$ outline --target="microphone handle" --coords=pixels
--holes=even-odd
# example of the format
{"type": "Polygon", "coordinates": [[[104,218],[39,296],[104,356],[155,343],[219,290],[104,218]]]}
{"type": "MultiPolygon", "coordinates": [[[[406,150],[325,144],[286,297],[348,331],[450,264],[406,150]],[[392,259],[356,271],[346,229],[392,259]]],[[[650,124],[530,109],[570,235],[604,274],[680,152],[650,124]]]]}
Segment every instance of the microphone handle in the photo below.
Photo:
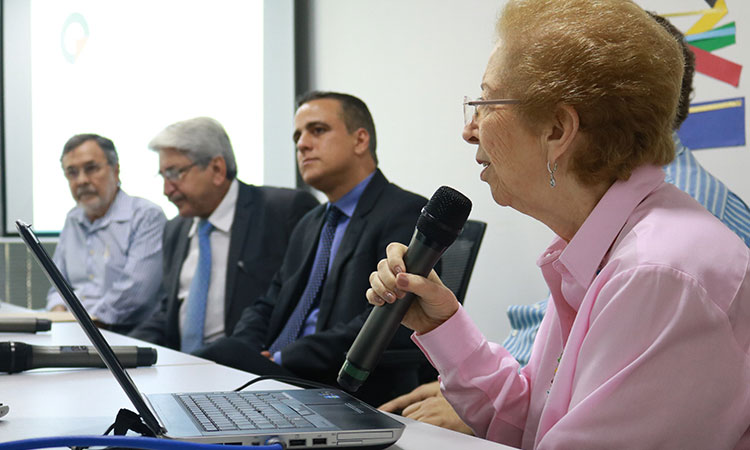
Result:
{"type": "Polygon", "coordinates": [[[51,321],[47,319],[31,318],[22,318],[0,318],[0,332],[23,333],[35,333],[38,331],[49,331],[51,328],[51,321]]]}
{"type": "MultiPolygon", "coordinates": [[[[373,308],[347,354],[347,362],[353,365],[358,369],[366,372],[365,378],[377,364],[382,354],[389,345],[398,329],[401,322],[416,296],[408,292],[404,297],[393,303],[389,303],[373,308]]],[[[423,234],[416,232],[404,257],[404,262],[408,273],[420,275],[426,277],[440,258],[447,247],[429,241],[423,234]]]]}
{"type": "MultiPolygon", "coordinates": [[[[29,369],[52,367],[96,367],[101,368],[106,367],[102,359],[93,347],[89,346],[33,346],[32,354],[30,360],[29,369]]],[[[123,366],[127,368],[132,368],[148,364],[143,364],[151,359],[146,353],[153,353],[155,358],[155,351],[151,348],[141,348],[134,346],[113,346],[113,350],[123,366]]]]}

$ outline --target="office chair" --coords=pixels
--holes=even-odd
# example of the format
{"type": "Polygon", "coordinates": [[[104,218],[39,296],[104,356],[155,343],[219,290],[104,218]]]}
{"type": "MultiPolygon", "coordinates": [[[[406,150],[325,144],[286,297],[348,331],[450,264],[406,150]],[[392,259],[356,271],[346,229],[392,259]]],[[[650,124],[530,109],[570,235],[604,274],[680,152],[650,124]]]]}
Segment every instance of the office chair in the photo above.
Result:
{"type": "MultiPolygon", "coordinates": [[[[445,252],[440,260],[440,277],[442,281],[456,296],[459,302],[463,304],[468,286],[482,240],[487,226],[485,222],[474,220],[468,220],[464,226],[462,232],[456,240],[445,252]]],[[[436,379],[437,373],[424,356],[421,351],[416,349],[390,350],[384,351],[382,363],[383,368],[394,367],[415,366],[418,385],[436,379]]]]}
{"type": "Polygon", "coordinates": [[[474,220],[468,220],[464,226],[462,232],[453,244],[446,250],[441,259],[441,270],[440,277],[443,282],[456,296],[459,302],[463,304],[465,296],[480,246],[484,236],[487,224],[485,222],[474,220]]]}

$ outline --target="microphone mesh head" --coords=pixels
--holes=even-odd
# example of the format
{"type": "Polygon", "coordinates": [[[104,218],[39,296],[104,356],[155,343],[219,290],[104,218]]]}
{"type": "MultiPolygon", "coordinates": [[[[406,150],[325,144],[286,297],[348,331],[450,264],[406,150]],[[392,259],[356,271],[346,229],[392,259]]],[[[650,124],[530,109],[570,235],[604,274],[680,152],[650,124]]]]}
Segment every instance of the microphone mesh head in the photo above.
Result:
{"type": "Polygon", "coordinates": [[[433,195],[423,209],[417,223],[417,229],[427,237],[447,246],[451,245],[461,231],[471,211],[472,203],[466,196],[454,189],[447,186],[441,186],[433,195]]]}

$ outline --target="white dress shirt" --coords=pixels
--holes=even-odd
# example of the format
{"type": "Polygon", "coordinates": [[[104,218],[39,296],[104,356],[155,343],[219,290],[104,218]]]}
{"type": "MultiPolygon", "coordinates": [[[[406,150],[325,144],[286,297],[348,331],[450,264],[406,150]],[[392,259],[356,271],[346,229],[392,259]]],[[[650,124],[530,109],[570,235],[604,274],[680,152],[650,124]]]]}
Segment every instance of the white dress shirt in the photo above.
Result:
{"type": "MultiPolygon", "coordinates": [[[[239,189],[239,182],[235,179],[224,197],[218,206],[208,218],[214,229],[210,235],[211,249],[211,275],[206,308],[204,331],[204,343],[208,343],[224,336],[226,279],[228,256],[231,235],[231,231],[239,189]]],[[[188,235],[190,240],[188,253],[181,270],[178,297],[181,302],[179,314],[180,330],[183,330],[186,317],[186,302],[191,282],[197,268],[199,253],[197,227],[200,218],[196,217],[188,235]]]]}

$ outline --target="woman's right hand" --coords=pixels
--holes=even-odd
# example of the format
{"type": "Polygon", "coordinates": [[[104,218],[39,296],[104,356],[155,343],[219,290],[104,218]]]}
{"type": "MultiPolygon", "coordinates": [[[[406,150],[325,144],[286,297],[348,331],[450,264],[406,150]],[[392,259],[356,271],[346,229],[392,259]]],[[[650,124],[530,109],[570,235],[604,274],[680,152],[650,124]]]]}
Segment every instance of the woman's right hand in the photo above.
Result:
{"type": "Polygon", "coordinates": [[[431,331],[452,316],[458,309],[460,305],[452,291],[444,286],[433,269],[427,278],[418,275],[406,273],[403,257],[407,249],[405,245],[398,243],[390,243],[386,250],[386,258],[378,263],[377,270],[371,274],[369,280],[372,287],[365,293],[369,303],[378,306],[396,301],[401,298],[409,291],[417,296],[402,321],[403,325],[421,334],[431,331]]]}

